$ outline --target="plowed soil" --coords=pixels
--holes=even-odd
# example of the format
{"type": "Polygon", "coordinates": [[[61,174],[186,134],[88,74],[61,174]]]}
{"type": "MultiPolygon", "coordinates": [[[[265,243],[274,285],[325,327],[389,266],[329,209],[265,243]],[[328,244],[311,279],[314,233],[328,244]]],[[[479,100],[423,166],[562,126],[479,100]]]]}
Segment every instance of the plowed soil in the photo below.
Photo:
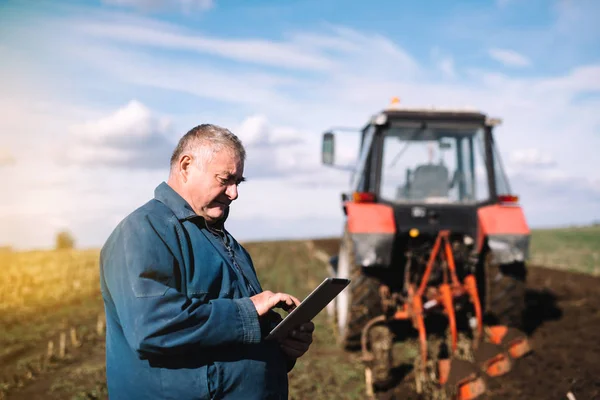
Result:
{"type": "Polygon", "coordinates": [[[600,278],[539,267],[530,267],[528,279],[526,322],[526,331],[530,336],[534,349],[534,353],[520,360],[508,376],[499,378],[488,383],[491,388],[488,399],[564,399],[569,391],[577,399],[600,399],[600,278]]]}
{"type": "MultiPolygon", "coordinates": [[[[526,322],[525,329],[533,345],[534,352],[519,360],[508,375],[487,380],[488,392],[481,399],[568,399],[567,394],[576,399],[600,399],[600,278],[587,275],[545,268],[540,266],[529,266],[527,281],[526,307],[526,322]]],[[[419,399],[418,395],[412,391],[411,366],[398,365],[396,369],[404,372],[397,378],[400,382],[397,386],[385,393],[379,393],[379,398],[394,399],[419,399]]],[[[316,245],[329,254],[335,254],[337,250],[337,242],[333,241],[319,241],[316,245]]]]}

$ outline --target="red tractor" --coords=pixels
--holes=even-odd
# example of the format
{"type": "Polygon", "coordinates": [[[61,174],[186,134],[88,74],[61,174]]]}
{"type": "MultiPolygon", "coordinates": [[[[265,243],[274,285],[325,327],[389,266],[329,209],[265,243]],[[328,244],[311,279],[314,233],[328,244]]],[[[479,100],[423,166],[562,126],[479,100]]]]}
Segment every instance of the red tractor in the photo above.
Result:
{"type": "MultiPolygon", "coordinates": [[[[503,375],[511,368],[514,360],[531,351],[527,336],[520,331],[525,303],[526,260],[528,256],[530,232],[518,199],[511,190],[493,136],[493,129],[501,122],[476,111],[403,108],[394,100],[390,107],[375,115],[361,131],[361,146],[357,164],[354,168],[349,192],[342,195],[345,227],[338,257],[332,257],[331,274],[336,277],[351,278],[353,282],[328,307],[329,314],[334,317],[340,343],[347,349],[363,349],[368,391],[389,385],[393,380],[393,343],[413,343],[419,351],[413,366],[417,391],[424,393],[433,390],[446,396],[463,400],[476,398],[485,391],[487,377],[503,375]]],[[[323,164],[335,167],[335,129],[323,134],[323,164]]]]}

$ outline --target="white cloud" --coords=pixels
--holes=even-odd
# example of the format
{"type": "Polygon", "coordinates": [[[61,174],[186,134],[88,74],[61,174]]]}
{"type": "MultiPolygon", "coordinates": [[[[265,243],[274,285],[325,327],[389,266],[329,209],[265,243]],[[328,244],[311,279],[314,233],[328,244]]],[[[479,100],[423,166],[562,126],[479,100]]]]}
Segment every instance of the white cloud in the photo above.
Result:
{"type": "Polygon", "coordinates": [[[262,115],[255,115],[245,119],[236,131],[238,135],[246,147],[270,147],[300,144],[302,143],[301,136],[296,132],[292,130],[283,128],[274,131],[266,116],[262,115]]]}
{"type": "Polygon", "coordinates": [[[273,218],[276,214],[240,219],[236,213],[236,204],[234,203],[231,213],[231,217],[227,222],[227,230],[231,232],[238,240],[245,242],[254,242],[264,240],[273,240],[274,237],[280,240],[292,240],[339,237],[341,235],[343,227],[339,222],[339,218],[330,216],[319,218],[312,216],[308,216],[304,218],[299,218],[295,215],[273,218]],[[261,226],[261,232],[257,233],[257,226],[261,226]]]}
{"type": "Polygon", "coordinates": [[[513,178],[517,180],[523,180],[528,184],[544,190],[536,190],[536,195],[552,194],[567,199],[572,198],[575,202],[575,198],[591,201],[600,202],[600,179],[592,176],[585,176],[577,175],[557,166],[547,168],[534,170],[521,170],[515,173],[513,178]]]}
{"type": "Polygon", "coordinates": [[[169,121],[163,118],[158,118],[153,115],[150,110],[138,101],[132,100],[126,105],[108,116],[95,120],[72,126],[70,131],[73,142],[67,152],[61,155],[66,161],[82,165],[88,165],[139,168],[165,168],[168,164],[170,154],[174,145],[167,138],[170,126],[169,121]]]}
{"type": "Polygon", "coordinates": [[[147,20],[129,21],[125,24],[117,21],[107,21],[103,22],[83,20],[77,24],[77,31],[92,37],[107,39],[119,42],[173,50],[215,55],[237,61],[300,70],[324,71],[335,72],[350,68],[370,74],[393,71],[399,76],[414,75],[420,69],[415,60],[405,51],[387,38],[378,34],[363,33],[343,27],[331,26],[323,33],[318,34],[298,32],[291,34],[287,40],[242,39],[226,39],[182,31],[180,27],[164,24],[158,30],[156,23],[147,20]],[[379,59],[376,64],[371,61],[375,58],[379,59]]]}
{"type": "Polygon", "coordinates": [[[561,226],[573,224],[587,224],[600,218],[600,213],[598,206],[600,199],[600,187],[592,180],[569,174],[557,169],[546,169],[533,173],[522,173],[513,177],[511,181],[513,192],[519,196],[521,204],[523,205],[528,224],[533,227],[550,226],[561,226]]]}
{"type": "Polygon", "coordinates": [[[237,134],[243,142],[246,147],[268,145],[270,138],[270,129],[266,117],[262,116],[252,116],[243,121],[237,131],[237,134]]]}
{"type": "MultiPolygon", "coordinates": [[[[110,40],[97,43],[94,52],[89,52],[85,42],[69,46],[67,55],[86,62],[90,69],[112,75],[125,82],[151,87],[192,94],[205,98],[243,105],[251,109],[247,114],[264,113],[268,109],[270,115],[284,115],[293,117],[284,123],[300,128],[311,122],[310,128],[324,129],[317,124],[327,110],[327,125],[333,120],[362,124],[370,112],[365,104],[381,104],[396,94],[405,92],[400,82],[415,81],[420,77],[421,67],[407,52],[386,38],[375,34],[365,34],[344,28],[333,27],[326,36],[333,42],[342,40],[348,46],[326,52],[331,46],[319,44],[318,35],[296,33],[287,41],[258,40],[268,51],[256,58],[256,62],[268,65],[279,56],[279,46],[283,46],[284,52],[307,56],[316,55],[329,69],[305,76],[299,76],[291,70],[268,70],[231,68],[234,64],[191,61],[196,58],[183,60],[179,57],[154,57],[145,52],[144,46],[122,49],[120,41],[127,42],[126,35],[120,35],[119,43],[115,44],[110,40]],[[361,118],[348,121],[348,115],[361,118]]],[[[152,31],[171,32],[175,28],[158,30],[154,25],[152,31]]],[[[110,35],[111,25],[103,24],[103,29],[110,35]]],[[[300,63],[296,65],[311,71],[311,67],[300,63]]],[[[147,26],[149,22],[139,22],[136,26],[147,26]]],[[[92,22],[78,25],[93,26],[92,22]]],[[[295,60],[290,57],[286,62],[295,60]]],[[[233,52],[232,57],[238,56],[233,52]]]]}
{"type": "Polygon", "coordinates": [[[548,91],[552,90],[557,91],[564,91],[572,95],[578,92],[583,92],[600,91],[600,64],[595,65],[585,65],[576,67],[568,74],[564,76],[546,79],[539,82],[538,89],[548,91]]]}
{"type": "Polygon", "coordinates": [[[523,167],[551,167],[556,165],[556,161],[552,155],[544,152],[539,149],[535,148],[530,148],[526,149],[518,149],[513,151],[510,155],[510,161],[518,166],[523,167]]]}
{"type": "MultiPolygon", "coordinates": [[[[269,75],[254,71],[245,73],[233,74],[222,68],[216,69],[199,66],[192,62],[185,63],[153,58],[133,52],[123,53],[107,47],[107,52],[95,52],[94,64],[106,71],[113,70],[120,79],[147,86],[186,92],[232,104],[243,104],[245,108],[260,113],[267,112],[284,125],[312,137],[311,148],[296,157],[318,161],[319,147],[317,135],[333,125],[361,127],[373,113],[381,109],[392,95],[400,94],[403,103],[409,105],[433,105],[453,107],[475,106],[487,113],[502,117],[505,121],[499,141],[503,152],[536,147],[541,136],[550,140],[548,151],[558,155],[556,161],[563,165],[566,154],[552,150],[569,145],[575,134],[580,136],[578,141],[590,134],[600,121],[592,105],[571,103],[571,99],[582,91],[597,90],[594,80],[600,68],[596,65],[582,66],[564,74],[549,78],[516,78],[487,71],[471,73],[471,85],[460,82],[442,83],[423,79],[418,73],[404,76],[393,70],[378,69],[387,55],[385,50],[370,58],[365,68],[356,67],[368,59],[353,63],[340,62],[348,53],[330,54],[330,61],[340,65],[340,69],[327,74],[323,78],[316,76],[302,77],[281,72],[273,72],[269,75]],[[375,70],[379,73],[364,73],[375,70]]],[[[253,128],[249,143],[266,143],[264,120],[256,116],[245,122],[253,128]]],[[[270,173],[267,164],[255,168],[258,177],[270,173]]],[[[369,47],[366,42],[357,46],[363,50],[369,47]]],[[[586,156],[585,162],[593,164],[593,157],[586,156]]],[[[403,53],[402,49],[392,51],[392,56],[403,53]]],[[[266,153],[264,159],[273,158],[272,154],[266,153]]],[[[294,160],[290,155],[285,161],[294,160]]],[[[581,151],[589,152],[589,146],[581,151]]]]}
{"type": "Polygon", "coordinates": [[[132,50],[125,51],[117,48],[99,46],[93,52],[89,52],[83,47],[71,46],[68,50],[67,58],[75,57],[84,62],[93,72],[97,71],[127,83],[158,89],[165,89],[171,92],[191,94],[195,96],[222,102],[238,104],[270,104],[281,106],[288,104],[287,93],[280,89],[294,84],[293,79],[275,74],[269,74],[258,71],[231,71],[225,67],[213,67],[209,64],[177,60],[175,58],[163,57],[158,58],[132,50]]]}
{"type": "MultiPolygon", "coordinates": [[[[334,74],[347,71],[368,76],[382,74],[397,78],[407,79],[419,75],[421,67],[414,57],[403,48],[386,36],[376,33],[362,32],[345,27],[333,26],[330,32],[326,32],[326,36],[331,40],[341,40],[355,47],[351,50],[341,51],[341,48],[334,49],[328,55],[334,62],[335,68],[330,72],[334,74]]],[[[317,42],[312,46],[319,47],[319,43],[317,42]]],[[[302,37],[302,33],[296,36],[302,37]]]]}
{"type": "Polygon", "coordinates": [[[293,129],[282,127],[272,127],[265,115],[255,115],[245,119],[235,131],[242,141],[247,150],[247,159],[245,167],[245,175],[251,179],[261,178],[284,177],[282,176],[292,177],[314,172],[319,168],[317,155],[312,150],[310,145],[299,132],[293,129]]]}
{"type": "Polygon", "coordinates": [[[527,67],[531,65],[531,61],[523,55],[513,50],[508,49],[492,48],[488,52],[491,58],[509,67],[527,67]]]}
{"type": "MultiPolygon", "coordinates": [[[[52,106],[40,113],[31,111],[38,95],[25,96],[29,109],[13,106],[13,95],[23,93],[20,87],[0,95],[0,128],[13,132],[8,147],[20,151],[25,147],[14,144],[21,136],[38,148],[31,152],[29,162],[21,162],[25,153],[14,153],[20,164],[31,169],[11,175],[8,187],[19,196],[12,200],[0,199],[0,210],[19,210],[19,216],[34,208],[40,232],[50,236],[56,221],[64,221],[91,245],[98,245],[118,219],[152,196],[152,189],[168,172],[168,157],[175,143],[168,142],[169,125],[140,103],[127,105],[118,112],[97,107],[105,97],[113,104],[124,104],[134,92],[157,112],[167,112],[176,130],[207,120],[231,128],[246,144],[249,156],[245,173],[251,179],[240,188],[240,199],[234,204],[232,222],[247,227],[247,238],[285,236],[299,225],[308,237],[333,226],[338,233],[342,222],[339,195],[347,186],[350,174],[320,167],[320,133],[332,126],[362,127],[371,115],[384,107],[392,96],[399,96],[405,105],[460,107],[470,105],[505,120],[495,138],[511,172],[511,187],[521,196],[526,212],[533,215],[532,224],[599,218],[597,204],[600,177],[596,151],[600,146],[600,105],[595,95],[600,89],[600,65],[584,65],[551,76],[519,78],[491,70],[467,71],[465,67],[474,66],[472,58],[446,54],[421,62],[386,36],[330,26],[317,32],[296,32],[271,39],[233,39],[206,35],[197,31],[184,31],[176,26],[129,16],[112,19],[110,14],[55,26],[57,36],[64,35],[60,48],[51,48],[56,72],[44,64],[29,61],[30,71],[21,77],[38,76],[53,81],[57,78],[78,89],[73,103],[93,109],[89,116],[75,111],[72,105],[55,114],[59,101],[44,99],[52,106]],[[76,165],[49,165],[42,147],[60,141],[67,132],[78,162],[106,165],[137,165],[157,168],[124,171],[111,168],[80,168],[76,165]],[[287,216],[286,226],[258,225],[259,221],[272,220],[287,216]],[[63,76],[63,65],[87,74],[63,76]],[[328,224],[303,224],[315,217],[328,224]],[[562,212],[569,202],[578,206],[568,212],[562,212]],[[56,181],[56,188],[37,186],[56,181]],[[85,92],[93,83],[96,93],[85,92]],[[91,216],[83,224],[82,215],[91,216]],[[30,176],[39,179],[31,185],[30,176]]],[[[341,162],[356,160],[359,133],[340,132],[336,137],[341,162]]],[[[22,225],[20,237],[0,236],[0,241],[17,240],[30,244],[47,236],[27,236],[28,225],[13,217],[11,223],[22,225]]],[[[12,83],[14,74],[3,74],[2,86],[12,83]]],[[[68,90],[52,91],[68,97],[68,90]]],[[[0,213],[0,224],[9,216],[0,213]]]]}
{"type": "Polygon", "coordinates": [[[167,9],[174,7],[180,8],[183,12],[204,11],[214,7],[214,0],[101,0],[106,4],[127,7],[136,8],[145,11],[157,11],[167,9]]]}
{"type": "Polygon", "coordinates": [[[0,148],[0,167],[12,165],[16,163],[16,159],[14,156],[8,149],[0,148]]]}
{"type": "Polygon", "coordinates": [[[319,54],[288,43],[253,39],[224,39],[181,32],[179,28],[173,27],[169,29],[157,30],[145,24],[136,25],[113,23],[100,24],[83,22],[79,28],[83,32],[95,36],[140,45],[215,55],[234,60],[288,68],[318,70],[334,68],[326,58],[319,54]]]}

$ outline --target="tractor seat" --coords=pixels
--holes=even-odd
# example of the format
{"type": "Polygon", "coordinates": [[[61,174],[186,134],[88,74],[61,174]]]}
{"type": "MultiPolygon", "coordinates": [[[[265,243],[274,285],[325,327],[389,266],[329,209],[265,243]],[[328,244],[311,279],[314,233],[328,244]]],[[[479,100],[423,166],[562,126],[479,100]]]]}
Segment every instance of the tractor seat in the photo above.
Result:
{"type": "Polygon", "coordinates": [[[435,197],[435,203],[442,199],[447,199],[449,195],[449,174],[448,169],[443,165],[427,164],[418,166],[413,174],[413,178],[408,191],[408,198],[414,200],[427,200],[435,197]]]}

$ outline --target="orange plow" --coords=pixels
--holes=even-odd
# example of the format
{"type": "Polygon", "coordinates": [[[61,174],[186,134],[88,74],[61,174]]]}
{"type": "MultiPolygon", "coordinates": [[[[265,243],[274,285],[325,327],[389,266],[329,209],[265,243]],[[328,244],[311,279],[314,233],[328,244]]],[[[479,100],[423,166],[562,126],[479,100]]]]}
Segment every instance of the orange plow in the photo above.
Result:
{"type": "Polygon", "coordinates": [[[498,325],[496,326],[491,326],[487,328],[489,339],[493,343],[501,347],[514,359],[520,358],[532,351],[528,338],[520,331],[516,329],[498,325]]]}
{"type": "MultiPolygon", "coordinates": [[[[452,399],[469,400],[479,398],[486,390],[484,376],[495,377],[506,374],[512,367],[513,359],[521,357],[532,350],[526,336],[517,330],[503,326],[494,326],[484,329],[482,308],[476,279],[473,274],[468,274],[460,280],[457,273],[448,230],[441,230],[437,236],[420,282],[407,282],[407,296],[400,305],[389,296],[390,291],[387,286],[381,285],[380,292],[384,314],[375,318],[365,326],[361,340],[363,355],[363,359],[367,364],[367,385],[370,386],[369,378],[370,366],[375,356],[368,346],[369,330],[375,325],[380,325],[395,320],[409,320],[418,334],[420,350],[414,373],[418,382],[425,379],[429,350],[425,319],[428,312],[437,309],[442,311],[448,320],[449,356],[437,359],[437,387],[449,394],[452,399]],[[457,326],[456,303],[458,299],[467,300],[473,308],[471,340],[472,360],[468,361],[456,357],[459,339],[457,326]],[[430,277],[436,267],[442,269],[443,282],[436,286],[429,285],[430,277]]],[[[417,390],[422,386],[417,383],[417,390]]]]}

